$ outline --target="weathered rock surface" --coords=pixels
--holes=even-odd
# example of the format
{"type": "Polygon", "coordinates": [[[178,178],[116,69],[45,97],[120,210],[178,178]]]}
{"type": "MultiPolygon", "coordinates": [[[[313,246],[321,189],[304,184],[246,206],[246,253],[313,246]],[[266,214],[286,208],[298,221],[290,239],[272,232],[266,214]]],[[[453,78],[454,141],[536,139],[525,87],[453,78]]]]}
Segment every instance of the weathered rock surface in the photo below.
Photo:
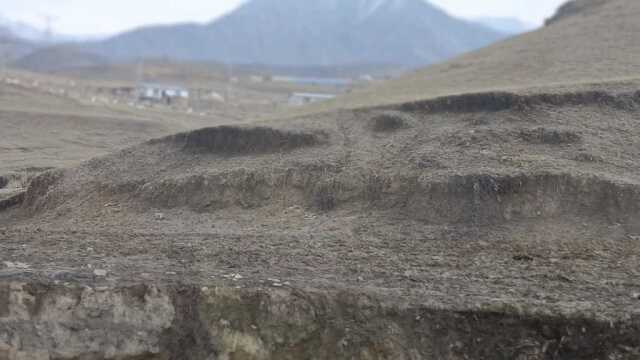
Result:
{"type": "Polygon", "coordinates": [[[142,285],[118,288],[71,285],[37,285],[20,282],[10,282],[0,285],[0,359],[68,360],[75,359],[195,359],[199,360],[230,359],[498,359],[637,359],[640,349],[640,322],[638,317],[623,320],[601,321],[576,317],[534,315],[508,308],[479,308],[473,311],[442,310],[416,305],[392,306],[362,292],[341,291],[325,293],[288,288],[276,289],[235,289],[227,287],[197,288],[188,286],[155,287],[142,285]]]}

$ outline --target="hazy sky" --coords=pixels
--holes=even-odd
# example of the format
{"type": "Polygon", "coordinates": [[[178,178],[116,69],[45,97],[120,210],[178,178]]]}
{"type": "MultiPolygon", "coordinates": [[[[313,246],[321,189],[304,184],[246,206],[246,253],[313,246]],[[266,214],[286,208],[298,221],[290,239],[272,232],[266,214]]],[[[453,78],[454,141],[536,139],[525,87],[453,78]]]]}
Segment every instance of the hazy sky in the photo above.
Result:
{"type": "MultiPolygon", "coordinates": [[[[47,16],[53,17],[53,31],[69,34],[110,34],[146,24],[169,23],[192,21],[205,22],[221,15],[239,5],[244,0],[0,0],[0,15],[15,20],[25,21],[43,27],[47,16]]],[[[432,0],[430,1],[457,16],[471,18],[484,16],[515,17],[530,23],[539,24],[555,10],[564,0],[432,0]]]]}

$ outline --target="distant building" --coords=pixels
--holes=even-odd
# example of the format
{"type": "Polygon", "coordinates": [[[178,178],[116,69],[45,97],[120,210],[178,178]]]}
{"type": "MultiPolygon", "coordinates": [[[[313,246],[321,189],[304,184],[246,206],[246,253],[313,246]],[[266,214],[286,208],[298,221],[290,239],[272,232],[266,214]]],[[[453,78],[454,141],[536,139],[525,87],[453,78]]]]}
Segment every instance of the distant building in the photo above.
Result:
{"type": "Polygon", "coordinates": [[[310,93],[292,93],[289,98],[288,102],[290,106],[301,106],[307,104],[315,103],[330,100],[336,97],[332,94],[310,93]]]}
{"type": "Polygon", "coordinates": [[[175,101],[183,101],[189,98],[189,91],[183,87],[171,85],[157,84],[141,84],[138,88],[138,95],[139,99],[145,101],[163,102],[170,104],[175,101]]]}

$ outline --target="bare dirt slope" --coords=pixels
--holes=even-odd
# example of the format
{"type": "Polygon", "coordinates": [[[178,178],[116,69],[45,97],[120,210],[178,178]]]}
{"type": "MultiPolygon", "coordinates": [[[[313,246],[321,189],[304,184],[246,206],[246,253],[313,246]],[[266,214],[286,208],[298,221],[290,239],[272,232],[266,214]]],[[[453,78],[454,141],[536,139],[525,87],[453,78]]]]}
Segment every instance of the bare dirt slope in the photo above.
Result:
{"type": "MultiPolygon", "coordinates": [[[[638,270],[640,231],[640,93],[632,81],[609,81],[577,86],[567,78],[567,83],[517,91],[470,93],[237,126],[212,127],[161,137],[65,170],[51,171],[32,179],[26,192],[0,202],[0,279],[0,357],[58,359],[378,359],[637,359],[640,355],[640,274],[638,270]]],[[[614,0],[600,8],[605,14],[624,2],[614,0]]],[[[597,62],[587,64],[590,79],[597,79],[597,62]]],[[[475,72],[480,79],[492,67],[486,64],[475,72]]]]}
{"type": "MultiPolygon", "coordinates": [[[[173,316],[186,315],[177,304],[185,297],[174,286],[187,286],[191,310],[211,335],[198,351],[227,354],[252,353],[248,358],[315,358],[305,351],[328,351],[322,358],[455,358],[494,358],[526,356],[536,359],[552,358],[557,353],[568,359],[634,359],[640,347],[637,318],[640,284],[636,265],[640,249],[640,174],[637,169],[640,93],[579,92],[560,95],[521,96],[507,93],[469,95],[366,110],[338,112],[253,127],[216,127],[165,137],[92,161],[73,169],[50,172],[33,180],[20,205],[0,213],[0,220],[7,226],[0,234],[8,279],[54,284],[36,293],[15,289],[12,296],[52,297],[56,284],[124,288],[147,283],[143,303],[150,306],[158,292],[171,298],[173,316]],[[415,341],[435,329],[415,328],[437,308],[450,337],[431,336],[427,342],[415,341]],[[469,313],[509,320],[511,331],[476,319],[455,330],[453,317],[469,313]],[[350,323],[355,333],[349,336],[325,322],[327,316],[347,322],[353,308],[371,313],[350,323]],[[268,304],[292,309],[289,316],[303,317],[291,328],[280,311],[262,308],[268,304]],[[370,321],[400,328],[392,335],[371,325],[370,321]],[[282,334],[279,341],[272,330],[260,329],[272,320],[282,334]],[[478,341],[480,324],[490,327],[491,334],[478,341]],[[300,295],[310,303],[299,309],[294,305],[300,295]],[[360,299],[340,300],[335,293],[360,299]],[[248,341],[238,343],[229,333],[248,341]],[[374,302],[356,306],[352,301],[374,302]]],[[[137,353],[169,354],[173,350],[144,345],[137,353]]],[[[147,333],[134,339],[153,343],[162,337],[147,333]]],[[[85,344],[74,349],[74,356],[87,353],[85,344]]],[[[72,332],[55,336],[76,338],[83,336],[72,332]]],[[[39,337],[32,349],[47,346],[39,337]]]]}

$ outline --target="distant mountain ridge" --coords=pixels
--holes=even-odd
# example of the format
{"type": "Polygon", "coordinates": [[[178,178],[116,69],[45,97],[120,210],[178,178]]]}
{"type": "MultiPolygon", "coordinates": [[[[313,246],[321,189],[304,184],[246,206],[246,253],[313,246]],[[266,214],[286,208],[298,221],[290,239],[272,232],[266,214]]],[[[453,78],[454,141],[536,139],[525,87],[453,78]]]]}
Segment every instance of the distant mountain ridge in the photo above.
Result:
{"type": "Polygon", "coordinates": [[[9,63],[30,53],[37,47],[35,45],[25,40],[18,37],[8,28],[0,25],[0,65],[9,63]]]}
{"type": "Polygon", "coordinates": [[[634,83],[640,79],[640,0],[576,0],[561,7],[545,26],[535,31],[520,35],[442,63],[421,69],[396,79],[354,92],[340,99],[342,108],[407,102],[464,93],[524,89],[540,89],[565,84],[568,88],[612,82],[628,81],[634,83]]]}
{"type": "Polygon", "coordinates": [[[454,18],[423,0],[252,0],[220,19],[205,25],[191,24],[146,27],[124,33],[109,39],[84,45],[82,50],[117,61],[129,61],[141,58],[167,58],[190,61],[213,61],[252,64],[305,66],[330,66],[350,64],[396,64],[410,66],[418,66],[437,62],[474,49],[482,47],[502,38],[502,34],[475,23],[454,18]]]}
{"type": "Polygon", "coordinates": [[[477,22],[494,30],[507,34],[518,34],[529,31],[533,30],[537,27],[532,24],[524,22],[516,18],[500,17],[484,17],[474,20],[477,22]]]}

